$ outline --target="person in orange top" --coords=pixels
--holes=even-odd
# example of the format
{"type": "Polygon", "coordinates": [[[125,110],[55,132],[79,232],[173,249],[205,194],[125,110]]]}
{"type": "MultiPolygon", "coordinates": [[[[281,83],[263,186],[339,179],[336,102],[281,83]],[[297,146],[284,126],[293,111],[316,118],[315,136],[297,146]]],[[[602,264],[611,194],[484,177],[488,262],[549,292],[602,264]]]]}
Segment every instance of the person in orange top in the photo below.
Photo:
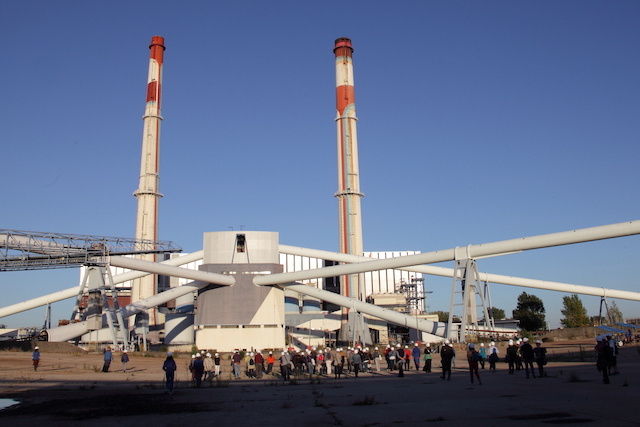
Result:
{"type": "Polygon", "coordinates": [[[267,359],[267,367],[265,371],[265,374],[269,375],[271,372],[275,361],[272,350],[271,352],[270,350],[267,359]]]}

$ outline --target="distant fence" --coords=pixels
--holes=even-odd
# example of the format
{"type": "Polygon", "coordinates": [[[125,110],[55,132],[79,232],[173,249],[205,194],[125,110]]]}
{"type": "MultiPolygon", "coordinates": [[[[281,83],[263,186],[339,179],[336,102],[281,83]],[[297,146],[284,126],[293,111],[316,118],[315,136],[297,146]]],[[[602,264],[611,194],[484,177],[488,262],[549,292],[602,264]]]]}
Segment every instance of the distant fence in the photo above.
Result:
{"type": "Polygon", "coordinates": [[[567,340],[596,338],[594,337],[605,332],[596,328],[593,326],[586,326],[587,327],[557,329],[538,335],[545,341],[550,341],[550,342],[567,340]]]}

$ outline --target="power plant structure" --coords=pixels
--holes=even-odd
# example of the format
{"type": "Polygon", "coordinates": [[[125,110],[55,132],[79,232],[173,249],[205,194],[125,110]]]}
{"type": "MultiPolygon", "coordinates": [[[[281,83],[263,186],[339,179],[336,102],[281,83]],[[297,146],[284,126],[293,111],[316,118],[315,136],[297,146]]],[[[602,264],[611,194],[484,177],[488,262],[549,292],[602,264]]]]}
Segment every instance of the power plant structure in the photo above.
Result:
{"type": "Polygon", "coordinates": [[[500,328],[489,316],[485,288],[492,283],[639,301],[640,293],[523,278],[480,272],[475,260],[529,250],[640,234],[640,220],[563,232],[426,252],[363,252],[355,106],[351,39],[341,37],[335,41],[338,166],[339,252],[283,245],[276,231],[207,232],[203,234],[203,250],[183,255],[174,243],[158,241],[159,156],[164,38],[152,37],[139,187],[134,194],[138,200],[135,239],[126,239],[0,230],[0,271],[83,266],[80,285],[0,309],[0,318],[69,298],[77,298],[71,321],[46,330],[49,341],[74,341],[85,344],[106,343],[129,349],[134,341],[164,342],[169,347],[215,348],[223,352],[247,347],[280,349],[288,346],[321,346],[337,342],[437,341],[447,338],[463,343],[484,336],[515,332],[515,328],[500,328]],[[451,309],[448,323],[424,313],[425,274],[452,278],[451,309]],[[435,267],[428,264],[454,261],[454,268],[435,267]],[[453,320],[455,307],[462,307],[461,322],[453,320]],[[161,278],[168,285],[160,293],[157,285],[161,278]],[[459,294],[463,303],[453,304],[459,294]]]}

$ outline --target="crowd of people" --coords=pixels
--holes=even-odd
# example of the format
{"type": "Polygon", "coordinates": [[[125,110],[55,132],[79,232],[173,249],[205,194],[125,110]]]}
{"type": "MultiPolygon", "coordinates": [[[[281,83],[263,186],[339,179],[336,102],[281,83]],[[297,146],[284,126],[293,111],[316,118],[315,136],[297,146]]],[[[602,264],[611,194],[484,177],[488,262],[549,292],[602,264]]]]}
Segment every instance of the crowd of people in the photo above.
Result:
{"type": "MultiPolygon", "coordinates": [[[[348,375],[357,377],[362,373],[378,373],[385,370],[402,378],[407,369],[432,373],[433,354],[439,354],[442,373],[439,378],[450,381],[456,358],[456,351],[449,340],[445,340],[441,345],[425,344],[421,350],[419,343],[408,345],[388,345],[384,348],[358,345],[352,347],[295,349],[291,347],[275,355],[273,351],[263,352],[259,350],[247,351],[234,350],[229,360],[233,379],[241,379],[243,374],[247,378],[261,379],[265,376],[277,376],[277,368],[282,380],[288,381],[293,377],[318,375],[338,379],[348,375]]],[[[527,337],[508,340],[503,360],[494,341],[488,343],[469,343],[465,349],[471,384],[482,384],[480,371],[484,370],[487,362],[489,372],[496,373],[496,363],[501,360],[507,363],[509,375],[513,375],[517,371],[524,371],[526,379],[544,377],[547,360],[547,351],[537,339],[532,347],[527,337]]],[[[603,384],[609,384],[611,375],[620,374],[617,364],[618,346],[625,342],[609,334],[596,336],[595,350],[597,359],[596,366],[603,376],[603,384]]],[[[221,375],[222,355],[201,350],[193,353],[188,367],[195,387],[201,387],[203,381],[212,381],[221,375]]],[[[161,367],[166,375],[166,389],[172,394],[177,365],[170,351],[161,367]]],[[[114,357],[110,347],[103,351],[104,361],[102,372],[108,372],[114,357]]],[[[37,371],[41,356],[37,345],[32,355],[33,367],[37,371]]],[[[122,370],[126,372],[129,359],[127,352],[123,351],[121,356],[122,370]]]]}
{"type": "MultiPolygon", "coordinates": [[[[273,351],[263,352],[259,350],[247,351],[234,350],[229,360],[232,378],[239,379],[243,377],[261,379],[266,375],[276,375],[276,360],[281,380],[288,381],[293,377],[320,375],[337,379],[349,375],[357,378],[361,373],[381,372],[385,370],[402,378],[407,370],[422,371],[426,373],[432,372],[432,362],[434,353],[439,355],[442,372],[440,376],[443,380],[451,380],[452,369],[455,365],[456,352],[449,340],[445,340],[442,345],[425,344],[422,349],[417,342],[411,345],[387,345],[383,348],[358,345],[352,347],[295,349],[291,347],[274,355],[273,351]]],[[[515,340],[510,340],[504,360],[508,363],[510,375],[519,370],[524,370],[527,378],[544,377],[544,365],[546,365],[546,350],[540,341],[535,341],[535,348],[530,345],[528,338],[515,340]],[[534,371],[533,363],[536,362],[538,374],[534,371]]],[[[476,380],[481,385],[479,370],[484,370],[487,361],[489,371],[495,373],[500,351],[492,340],[487,347],[484,343],[468,345],[466,354],[469,367],[471,384],[476,380]]],[[[211,381],[219,376],[221,371],[221,358],[219,353],[212,354],[204,350],[193,353],[189,368],[195,387],[201,387],[202,381],[211,381]]],[[[169,353],[162,369],[167,373],[167,389],[171,392],[176,367],[171,353],[169,353]]]]}

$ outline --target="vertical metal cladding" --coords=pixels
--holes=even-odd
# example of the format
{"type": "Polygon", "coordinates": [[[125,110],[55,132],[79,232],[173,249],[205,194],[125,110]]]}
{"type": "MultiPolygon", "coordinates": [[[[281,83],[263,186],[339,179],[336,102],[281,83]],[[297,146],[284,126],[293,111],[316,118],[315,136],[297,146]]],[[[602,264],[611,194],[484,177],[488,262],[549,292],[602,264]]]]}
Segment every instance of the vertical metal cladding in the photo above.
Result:
{"type": "MultiPolygon", "coordinates": [[[[164,47],[164,38],[159,36],[153,36],[150,45],[150,58],[148,76],[145,113],[144,118],[139,188],[133,194],[138,200],[136,224],[136,239],[158,240],[158,199],[163,196],[159,192],[159,152],[161,113],[161,100],[164,47]]],[[[150,275],[134,281],[132,292],[132,302],[147,298],[156,293],[156,275],[150,275]]],[[[156,261],[155,255],[146,255],[139,258],[150,261],[156,261]]],[[[149,319],[150,325],[156,325],[155,309],[149,319]]]]}
{"type": "MultiPolygon", "coordinates": [[[[353,47],[349,38],[340,38],[335,41],[336,87],[336,106],[338,169],[338,192],[334,195],[338,198],[339,210],[339,222],[340,252],[356,255],[362,255],[363,251],[362,232],[362,224],[360,200],[363,195],[360,191],[356,125],[357,119],[355,105],[353,63],[352,59],[353,47]]],[[[342,294],[349,297],[360,298],[357,274],[343,278],[342,294]]]]}

